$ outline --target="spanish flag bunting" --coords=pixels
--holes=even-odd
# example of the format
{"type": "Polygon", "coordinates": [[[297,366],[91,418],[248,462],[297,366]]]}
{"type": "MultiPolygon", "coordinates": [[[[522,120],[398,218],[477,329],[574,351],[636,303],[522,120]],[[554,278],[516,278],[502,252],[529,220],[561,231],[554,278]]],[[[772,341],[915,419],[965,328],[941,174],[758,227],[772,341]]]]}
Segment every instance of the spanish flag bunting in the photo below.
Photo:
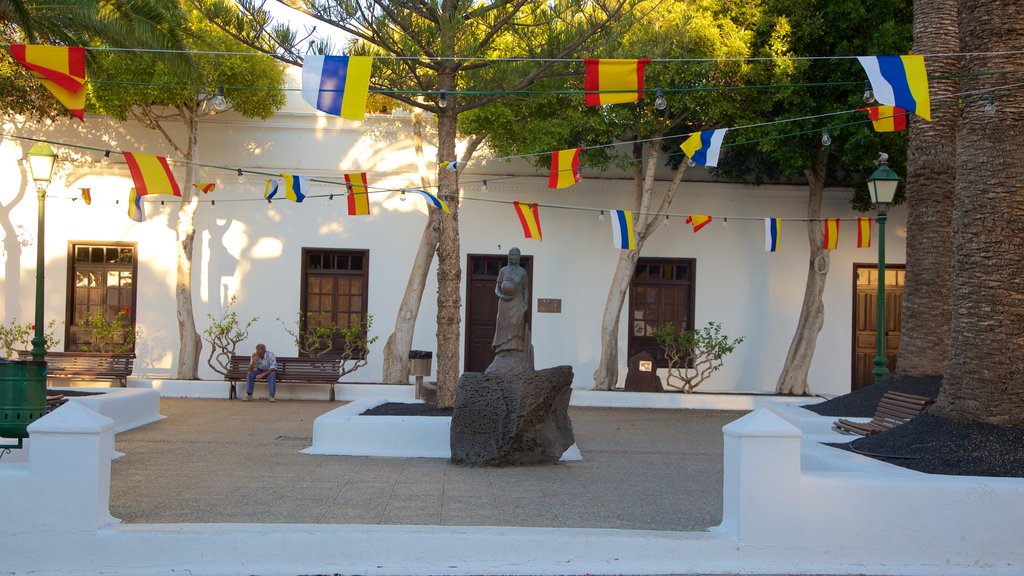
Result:
{"type": "Polygon", "coordinates": [[[826,218],[823,223],[823,249],[828,250],[835,250],[838,245],[838,238],[839,218],[826,218]]]}
{"type": "Polygon", "coordinates": [[[128,216],[133,220],[137,222],[144,222],[146,218],[143,199],[141,195],[137,194],[136,188],[131,188],[129,195],[128,208],[128,216]]]}
{"type": "Polygon", "coordinates": [[[216,183],[194,183],[192,186],[199,190],[205,194],[207,194],[215,190],[216,183]]]}
{"type": "Polygon", "coordinates": [[[438,197],[424,190],[419,189],[415,191],[418,192],[425,196],[430,204],[441,210],[445,213],[450,213],[450,210],[446,202],[445,202],[438,197]]]}
{"type": "Polygon", "coordinates": [[[770,253],[777,252],[779,245],[779,238],[780,218],[764,218],[765,230],[765,251],[770,253]]]}
{"type": "Polygon", "coordinates": [[[610,210],[610,212],[613,235],[613,243],[615,247],[626,250],[636,250],[636,243],[632,215],[631,211],[610,210]]]}
{"type": "Polygon", "coordinates": [[[13,44],[9,46],[11,55],[23,66],[32,72],[41,83],[67,108],[72,115],[84,121],[86,67],[85,60],[85,48],[79,47],[13,44]]]}
{"type": "Polygon", "coordinates": [[[907,125],[907,111],[901,108],[892,106],[876,106],[872,107],[858,109],[858,111],[867,113],[872,122],[873,127],[876,132],[882,132],[901,131],[906,129],[907,125]]]}
{"type": "Polygon", "coordinates": [[[597,106],[601,105],[638,102],[644,91],[644,68],[650,59],[585,59],[585,72],[584,85],[586,106],[597,106]]]}
{"type": "Polygon", "coordinates": [[[535,239],[542,241],[542,233],[539,219],[538,206],[536,203],[531,204],[522,202],[514,202],[514,206],[518,217],[523,229],[524,237],[535,239]]]}
{"type": "Polygon", "coordinates": [[[181,197],[181,191],[169,167],[166,158],[152,155],[126,152],[122,152],[127,162],[138,195],[143,196],[151,194],[156,195],[165,194],[181,197]]]}
{"type": "Polygon", "coordinates": [[[866,72],[876,99],[880,104],[899,107],[907,111],[913,112],[922,118],[930,121],[930,100],[927,75],[923,55],[904,55],[902,56],[860,56],[858,60],[866,72]]]}
{"type": "Polygon", "coordinates": [[[344,175],[345,180],[348,191],[348,214],[352,216],[370,214],[368,198],[366,172],[362,173],[353,173],[344,175]]]}
{"type": "Polygon", "coordinates": [[[372,65],[372,56],[338,56],[308,55],[303,58],[301,97],[309,104],[319,110],[328,114],[359,121],[364,119],[372,65]]]}
{"type": "Polygon", "coordinates": [[[708,215],[689,215],[684,222],[692,225],[694,234],[696,233],[712,221],[712,216],[708,215]]]}
{"type": "Polygon", "coordinates": [[[91,188],[80,188],[81,193],[81,197],[86,205],[91,205],[91,188]]]}
{"type": "Polygon", "coordinates": [[[857,240],[857,248],[869,248],[871,244],[870,240],[871,236],[871,218],[867,217],[858,217],[857,240]]]}
{"type": "Polygon", "coordinates": [[[575,148],[573,149],[562,150],[553,152],[551,161],[548,188],[557,189],[570,187],[581,180],[582,176],[580,172],[580,160],[579,158],[582,148],[575,148]]]}

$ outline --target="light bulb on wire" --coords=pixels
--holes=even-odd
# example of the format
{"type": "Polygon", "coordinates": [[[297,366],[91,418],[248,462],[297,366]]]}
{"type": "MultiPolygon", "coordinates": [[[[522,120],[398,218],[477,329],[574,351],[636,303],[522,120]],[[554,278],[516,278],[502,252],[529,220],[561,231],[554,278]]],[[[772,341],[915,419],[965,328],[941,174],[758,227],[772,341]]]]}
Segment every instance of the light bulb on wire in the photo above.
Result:
{"type": "Polygon", "coordinates": [[[693,167],[696,166],[696,163],[692,158],[688,157],[687,156],[686,162],[689,167],[693,167]]]}
{"type": "Polygon", "coordinates": [[[239,184],[241,184],[245,182],[245,176],[241,168],[237,169],[237,180],[239,184]]]}
{"type": "Polygon", "coordinates": [[[328,200],[328,205],[333,205],[334,203],[334,194],[330,194],[328,200]]]}
{"type": "Polygon", "coordinates": [[[400,192],[400,200],[404,202],[405,200],[406,202],[406,190],[404,189],[403,188],[400,192]]]}
{"type": "Polygon", "coordinates": [[[441,89],[443,90],[439,90],[438,106],[441,108],[446,108],[448,104],[446,94],[447,94],[446,90],[441,89]]]}
{"type": "Polygon", "coordinates": [[[658,110],[664,110],[667,106],[667,102],[664,96],[664,91],[661,87],[656,89],[655,108],[658,110]]]}
{"type": "Polygon", "coordinates": [[[217,95],[213,98],[212,103],[213,108],[217,111],[223,111],[227,109],[228,105],[226,99],[224,95],[224,86],[217,86],[217,95]]]}
{"type": "Polygon", "coordinates": [[[994,104],[994,100],[992,96],[987,96],[987,102],[985,106],[985,113],[989,116],[996,116],[996,108],[994,104]]]}
{"type": "Polygon", "coordinates": [[[875,97],[869,80],[865,82],[865,89],[863,97],[864,102],[869,104],[875,102],[875,97]]]}
{"type": "Polygon", "coordinates": [[[100,161],[102,165],[109,165],[110,161],[110,154],[111,154],[110,150],[105,150],[104,154],[100,161]]]}
{"type": "Polygon", "coordinates": [[[604,221],[605,219],[605,214],[604,210],[601,210],[599,214],[598,219],[600,221],[604,221]]]}
{"type": "Polygon", "coordinates": [[[669,226],[670,224],[670,219],[668,215],[666,213],[664,220],[664,224],[665,226],[669,226]]]}
{"type": "Polygon", "coordinates": [[[481,193],[486,194],[487,194],[489,190],[488,189],[487,180],[483,180],[482,182],[481,189],[481,193]]]}
{"type": "Polygon", "coordinates": [[[828,129],[824,128],[821,135],[821,142],[822,146],[828,146],[832,143],[832,139],[828,129]]]}

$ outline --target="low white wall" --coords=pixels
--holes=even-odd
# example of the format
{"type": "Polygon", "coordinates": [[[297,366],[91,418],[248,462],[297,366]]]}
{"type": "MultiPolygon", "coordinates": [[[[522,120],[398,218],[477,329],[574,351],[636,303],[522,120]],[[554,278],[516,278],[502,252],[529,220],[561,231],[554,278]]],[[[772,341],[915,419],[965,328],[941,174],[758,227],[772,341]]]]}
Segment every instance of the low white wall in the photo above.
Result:
{"type": "MultiPolygon", "coordinates": [[[[945,564],[950,567],[983,566],[1004,570],[1024,565],[1024,536],[1019,528],[1024,514],[1024,479],[931,475],[900,468],[816,443],[802,443],[802,430],[769,409],[761,409],[725,426],[723,521],[719,533],[736,539],[741,547],[787,549],[798,555],[826,550],[840,563],[945,564]],[[801,467],[804,459],[811,466],[801,467]]],[[[808,417],[825,425],[835,418],[808,417]]]]}
{"type": "Polygon", "coordinates": [[[930,476],[886,465],[855,455],[807,442],[800,429],[770,410],[758,410],[726,426],[723,524],[709,533],[498,527],[243,524],[120,525],[109,514],[110,458],[114,434],[114,421],[74,402],[29,425],[33,448],[26,463],[0,460],[0,508],[4,513],[0,553],[5,574],[38,576],[95,573],[140,576],[171,574],[293,576],[300,573],[426,574],[528,574],[603,573],[634,574],[678,573],[793,574],[1016,575],[1024,563],[1024,541],[1018,527],[1024,515],[1024,479],[930,476]],[[812,450],[820,450],[810,471],[802,462],[812,450]]]}

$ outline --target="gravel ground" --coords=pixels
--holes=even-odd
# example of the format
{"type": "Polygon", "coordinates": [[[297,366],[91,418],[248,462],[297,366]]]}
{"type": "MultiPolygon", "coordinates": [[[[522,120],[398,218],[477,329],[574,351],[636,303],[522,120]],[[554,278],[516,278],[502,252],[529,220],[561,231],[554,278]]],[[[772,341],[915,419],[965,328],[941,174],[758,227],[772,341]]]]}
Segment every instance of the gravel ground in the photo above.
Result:
{"type": "MultiPolygon", "coordinates": [[[[851,451],[909,469],[932,474],[1024,478],[1024,429],[1003,427],[977,422],[957,422],[926,413],[907,423],[885,432],[853,440],[844,444],[829,444],[837,448],[851,451]]],[[[843,417],[872,417],[883,393],[889,390],[936,398],[941,384],[941,377],[893,377],[846,395],[805,408],[821,415],[843,417]]]]}

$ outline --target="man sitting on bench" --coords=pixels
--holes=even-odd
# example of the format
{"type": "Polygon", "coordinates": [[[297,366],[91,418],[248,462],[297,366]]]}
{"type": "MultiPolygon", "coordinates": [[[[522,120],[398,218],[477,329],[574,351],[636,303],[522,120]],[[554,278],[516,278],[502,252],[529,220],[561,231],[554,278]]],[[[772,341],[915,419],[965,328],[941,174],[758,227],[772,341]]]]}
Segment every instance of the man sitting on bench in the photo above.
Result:
{"type": "Polygon", "coordinates": [[[267,350],[265,345],[261,343],[256,345],[256,350],[251,356],[247,376],[247,383],[246,396],[241,400],[246,401],[252,400],[254,385],[256,380],[264,379],[268,382],[269,394],[269,402],[275,402],[276,386],[276,382],[277,376],[276,372],[277,364],[275,355],[267,350]]]}

